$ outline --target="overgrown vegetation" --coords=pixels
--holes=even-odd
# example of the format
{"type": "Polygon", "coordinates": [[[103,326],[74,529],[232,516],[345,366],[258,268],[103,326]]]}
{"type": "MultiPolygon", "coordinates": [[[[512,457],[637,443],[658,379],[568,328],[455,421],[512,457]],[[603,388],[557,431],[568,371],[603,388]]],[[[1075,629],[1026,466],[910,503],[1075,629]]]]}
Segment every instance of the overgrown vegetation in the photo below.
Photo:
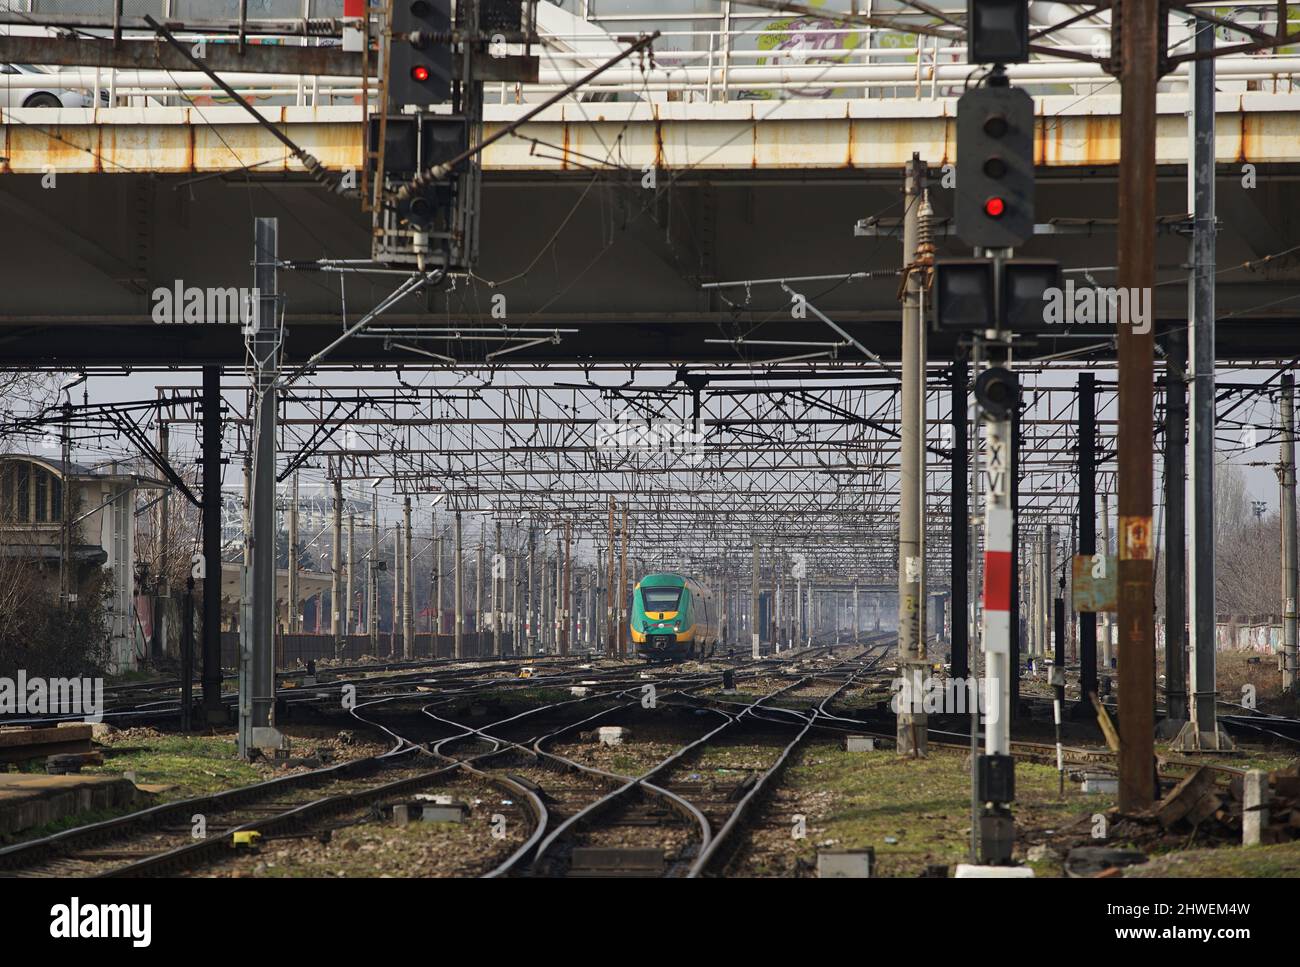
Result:
{"type": "Polygon", "coordinates": [[[6,578],[6,598],[14,604],[0,611],[0,673],[12,675],[21,668],[30,676],[52,677],[99,676],[104,674],[110,657],[107,600],[111,590],[110,573],[102,570],[83,584],[79,599],[62,607],[53,593],[40,585],[34,572],[15,569],[6,578]]]}

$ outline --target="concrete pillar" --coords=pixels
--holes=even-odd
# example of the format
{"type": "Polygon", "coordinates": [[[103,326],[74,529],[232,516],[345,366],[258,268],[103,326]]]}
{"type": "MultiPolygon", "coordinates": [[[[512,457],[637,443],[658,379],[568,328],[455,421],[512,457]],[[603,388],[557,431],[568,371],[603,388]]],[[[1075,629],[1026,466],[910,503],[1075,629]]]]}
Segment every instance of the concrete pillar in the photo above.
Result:
{"type": "Polygon", "coordinates": [[[1246,772],[1243,789],[1242,842],[1244,846],[1260,845],[1262,841],[1262,833],[1267,824],[1269,795],[1267,774],[1263,771],[1253,769],[1246,772]]]}

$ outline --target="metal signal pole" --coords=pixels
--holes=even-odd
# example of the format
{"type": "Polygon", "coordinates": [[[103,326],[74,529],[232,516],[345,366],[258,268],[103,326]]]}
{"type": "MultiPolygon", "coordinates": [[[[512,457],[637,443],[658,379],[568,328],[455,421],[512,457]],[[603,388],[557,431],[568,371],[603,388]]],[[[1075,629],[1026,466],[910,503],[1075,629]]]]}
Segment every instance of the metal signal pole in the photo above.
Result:
{"type": "MultiPolygon", "coordinates": [[[[1018,673],[1012,658],[1012,623],[1019,618],[1012,608],[1012,588],[1015,580],[1013,550],[1014,511],[1012,497],[1013,414],[1018,403],[1012,395],[999,410],[990,409],[982,398],[986,431],[984,594],[982,634],[985,656],[985,712],[987,719],[985,754],[978,760],[980,800],[984,805],[979,831],[981,862],[998,865],[1010,861],[1014,837],[1009,791],[1013,789],[1014,764],[1009,752],[1011,713],[1011,682],[1018,673]]],[[[1009,360],[1010,348],[1001,330],[986,346],[989,351],[989,372],[1009,360]]]]}

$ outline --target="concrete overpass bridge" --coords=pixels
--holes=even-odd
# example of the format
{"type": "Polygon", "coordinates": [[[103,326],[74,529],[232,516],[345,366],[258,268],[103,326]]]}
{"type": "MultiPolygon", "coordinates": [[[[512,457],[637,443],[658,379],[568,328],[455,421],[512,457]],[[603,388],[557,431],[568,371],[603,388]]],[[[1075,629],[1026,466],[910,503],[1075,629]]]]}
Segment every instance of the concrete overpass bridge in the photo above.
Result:
{"type": "MultiPolygon", "coordinates": [[[[896,221],[901,214],[901,167],[915,153],[930,163],[941,254],[963,254],[961,243],[943,237],[952,199],[941,169],[954,160],[956,98],[969,74],[962,48],[934,38],[813,16],[790,17],[734,5],[627,2],[598,20],[573,3],[538,8],[545,45],[536,84],[489,83],[484,127],[489,135],[620,48],[616,37],[652,27],[665,31],[653,60],[632,61],[527,123],[483,153],[482,258],[475,272],[396,306],[369,337],[352,339],[330,357],[336,364],[585,362],[769,361],[797,357],[855,362],[864,358],[848,339],[814,319],[791,319],[788,297],[774,285],[704,288],[715,282],[863,272],[862,277],[801,284],[805,295],[854,339],[887,359],[898,353],[896,221]],[[504,295],[504,319],[491,313],[504,295]]],[[[393,280],[380,274],[307,271],[308,263],[367,259],[371,222],[354,200],[333,195],[310,179],[280,141],[194,71],[63,67],[64,83],[109,92],[105,108],[0,108],[0,207],[8,227],[0,251],[0,362],[29,366],[242,364],[246,352],[238,326],[154,325],[150,297],[159,288],[249,286],[253,217],[280,217],[280,257],[298,268],[280,272],[290,359],[305,359],[391,290],[393,280]]],[[[1291,214],[1300,210],[1300,55],[1286,49],[1270,55],[1229,55],[1218,60],[1219,336],[1221,358],[1240,360],[1300,356],[1300,230],[1291,214]]],[[[1120,109],[1118,86],[1096,65],[1058,58],[1011,68],[1012,78],[1036,93],[1039,236],[1020,254],[1056,257],[1080,278],[1113,279],[1120,109]]],[[[336,172],[364,166],[363,91],[359,75],[274,75],[260,70],[225,74],[278,128],[336,172]]],[[[1159,325],[1185,326],[1187,63],[1165,77],[1158,106],[1159,325]]],[[[1035,354],[1108,357],[1111,339],[1083,332],[1041,341],[1035,354]]],[[[1052,39],[1068,52],[1101,43],[1109,29],[1104,20],[1061,31],[1052,39]]],[[[37,2],[8,29],[41,32],[46,21],[69,17],[37,2]]],[[[302,53],[351,71],[347,53],[303,46],[302,53]]],[[[1058,4],[1033,4],[1041,23],[1059,19],[1058,4]]],[[[177,0],[159,12],[183,18],[189,5],[177,0]]],[[[327,3],[308,5],[309,16],[337,16],[327,3]]],[[[936,338],[930,354],[942,358],[952,347],[936,338]]]]}

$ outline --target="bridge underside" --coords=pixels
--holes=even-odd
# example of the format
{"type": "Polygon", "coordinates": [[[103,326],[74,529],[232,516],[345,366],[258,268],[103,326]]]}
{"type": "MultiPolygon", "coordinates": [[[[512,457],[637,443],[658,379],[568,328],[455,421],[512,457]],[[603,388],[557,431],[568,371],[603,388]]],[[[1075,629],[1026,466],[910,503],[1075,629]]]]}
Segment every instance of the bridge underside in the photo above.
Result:
{"type": "MultiPolygon", "coordinates": [[[[701,283],[870,271],[873,278],[791,283],[808,300],[874,353],[892,360],[900,352],[897,283],[901,244],[889,234],[900,212],[901,175],[889,170],[733,171],[698,168],[659,172],[655,188],[644,188],[640,169],[543,173],[489,171],[483,194],[482,257],[474,279],[459,278],[396,306],[375,325],[404,331],[393,338],[352,338],[329,356],[332,365],[424,365],[434,362],[429,352],[462,363],[764,361],[819,354],[819,360],[865,361],[866,357],[813,315],[792,319],[789,296],[771,283],[707,291],[701,283]],[[855,221],[879,215],[880,235],[855,238],[855,221]]],[[[59,175],[49,189],[36,174],[0,178],[0,207],[6,228],[0,247],[0,365],[60,367],[244,365],[245,349],[238,324],[160,325],[151,321],[152,292],[177,286],[251,287],[252,220],[259,215],[280,218],[280,257],[291,262],[369,258],[369,215],[300,175],[247,172],[204,175],[59,175]]],[[[1286,213],[1300,212],[1300,164],[1260,165],[1255,188],[1243,188],[1241,164],[1223,164],[1219,172],[1218,355],[1224,360],[1300,358],[1300,265],[1294,256],[1246,265],[1300,244],[1300,225],[1286,213]]],[[[1114,166],[1040,168],[1037,220],[1056,225],[1018,254],[1058,258],[1081,284],[1114,285],[1116,195],[1114,166]]],[[[289,361],[303,360],[327,344],[398,283],[397,275],[336,274],[287,268],[280,273],[289,361]]],[[[1155,312],[1162,329],[1185,326],[1187,239],[1170,227],[1160,232],[1155,312]]],[[[1021,358],[1076,352],[1080,360],[1113,355],[1113,332],[1100,326],[1038,341],[1021,358]]],[[[1184,170],[1162,167],[1156,188],[1158,213],[1175,219],[1187,210],[1184,170]]],[[[951,212],[951,191],[936,184],[930,195],[939,223],[951,212]]],[[[933,360],[951,356],[952,340],[935,335],[928,350],[933,360]]],[[[968,254],[955,238],[940,237],[939,254],[968,254]]]]}

